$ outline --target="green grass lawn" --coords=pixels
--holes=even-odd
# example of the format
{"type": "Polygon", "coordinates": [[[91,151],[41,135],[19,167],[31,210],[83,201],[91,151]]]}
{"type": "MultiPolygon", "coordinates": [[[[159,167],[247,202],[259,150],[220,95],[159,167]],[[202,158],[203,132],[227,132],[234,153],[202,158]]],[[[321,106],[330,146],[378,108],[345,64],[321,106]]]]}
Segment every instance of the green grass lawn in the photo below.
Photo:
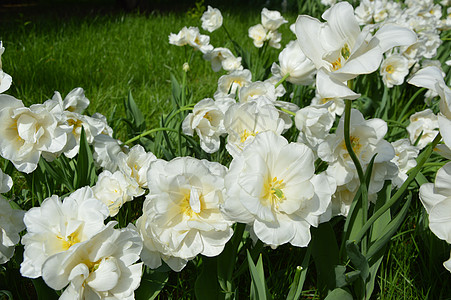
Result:
{"type": "MultiPolygon", "coordinates": [[[[89,113],[99,112],[108,117],[124,117],[123,101],[130,91],[144,114],[149,128],[156,126],[160,115],[170,109],[171,89],[170,74],[181,78],[183,63],[187,61],[191,50],[168,44],[168,36],[171,32],[176,33],[184,26],[200,26],[200,19],[189,17],[186,12],[132,13],[116,10],[99,13],[82,10],[72,14],[69,6],[63,13],[39,13],[1,12],[0,37],[6,49],[2,57],[3,70],[13,77],[13,85],[6,93],[24,101],[25,105],[43,102],[58,91],[64,96],[75,87],[82,87],[90,100],[89,113]]],[[[427,230],[422,219],[422,208],[417,196],[407,219],[398,234],[394,236],[382,264],[377,282],[375,299],[451,299],[451,274],[440,264],[449,257],[449,247],[434,236],[427,230]]],[[[268,284],[272,295],[285,295],[293,276],[295,268],[299,264],[297,250],[290,246],[283,246],[276,250],[266,249],[265,272],[268,276],[268,284]]],[[[189,86],[195,102],[214,95],[217,85],[217,80],[223,73],[216,73],[211,70],[210,63],[202,59],[201,53],[194,53],[188,77],[189,86]]],[[[260,7],[250,8],[222,11],[225,25],[238,43],[256,53],[251,40],[247,35],[249,27],[260,22],[260,7]]],[[[162,294],[162,298],[194,297],[195,261],[180,273],[172,272],[168,283],[162,294]]],[[[304,299],[319,299],[315,289],[315,273],[312,265],[305,286],[304,299]]],[[[211,43],[216,47],[232,47],[223,30],[211,33],[211,43]]],[[[283,37],[282,46],[295,37],[285,24],[281,30],[283,37]]],[[[244,281],[237,287],[244,292],[238,295],[247,298],[250,281],[244,281]]],[[[296,20],[296,13],[284,13],[290,24],[296,20]]],[[[118,126],[115,130],[119,139],[124,131],[118,126]]]]}

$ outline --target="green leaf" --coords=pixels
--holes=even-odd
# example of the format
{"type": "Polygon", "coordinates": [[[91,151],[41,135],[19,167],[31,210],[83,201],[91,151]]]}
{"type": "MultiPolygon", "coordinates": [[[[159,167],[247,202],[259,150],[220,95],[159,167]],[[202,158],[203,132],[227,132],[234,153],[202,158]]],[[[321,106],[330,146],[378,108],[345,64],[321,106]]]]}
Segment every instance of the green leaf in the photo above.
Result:
{"type": "Polygon", "coordinates": [[[262,256],[260,255],[256,266],[253,262],[249,251],[247,251],[247,255],[248,263],[252,281],[251,282],[251,299],[261,300],[264,299],[270,299],[270,295],[267,292],[264,273],[262,260],[262,256]]]}
{"type": "Polygon", "coordinates": [[[347,291],[343,289],[339,288],[337,288],[335,289],[329,293],[325,299],[326,300],[353,300],[353,298],[351,294],[347,291]]]}
{"type": "Polygon", "coordinates": [[[337,265],[334,270],[335,272],[336,286],[340,288],[346,286],[348,283],[347,278],[345,274],[346,270],[346,267],[342,265],[337,265]]]}
{"type": "Polygon", "coordinates": [[[366,255],[370,264],[371,262],[375,263],[379,258],[381,254],[377,255],[377,254],[391,239],[393,235],[401,225],[404,220],[411,202],[411,195],[409,195],[406,202],[400,211],[394,219],[386,226],[384,230],[385,234],[378,238],[370,247],[366,255]]]}
{"type": "Polygon", "coordinates": [[[172,95],[172,99],[174,107],[174,108],[178,108],[180,107],[180,103],[182,96],[182,89],[180,85],[175,76],[171,73],[170,78],[171,76],[172,95]]]}
{"type": "Polygon", "coordinates": [[[5,300],[7,299],[12,300],[14,299],[13,296],[11,292],[7,290],[0,290],[0,299],[5,300]]]}
{"type": "Polygon", "coordinates": [[[318,275],[319,284],[320,284],[319,288],[322,294],[326,294],[328,290],[334,290],[336,286],[335,271],[335,266],[339,264],[339,251],[334,231],[330,223],[328,222],[319,225],[318,228],[312,228],[312,254],[318,275]]]}
{"type": "Polygon", "coordinates": [[[135,292],[135,298],[138,300],[152,300],[156,298],[164,287],[168,280],[169,276],[169,272],[161,272],[157,270],[152,270],[147,268],[143,275],[141,281],[139,288],[135,292]]]}
{"type": "Polygon", "coordinates": [[[36,279],[32,279],[32,282],[35,288],[39,300],[47,300],[58,299],[59,297],[55,290],[52,289],[46,285],[42,278],[38,278],[36,279]]]}
{"type": "Polygon", "coordinates": [[[80,142],[79,151],[77,158],[76,169],[76,173],[74,187],[76,189],[89,185],[93,184],[93,176],[95,172],[95,168],[91,150],[86,139],[84,128],[82,127],[80,138],[80,142]]]}
{"type": "Polygon", "coordinates": [[[130,90],[127,99],[125,103],[125,108],[127,117],[132,123],[133,124],[132,129],[136,132],[141,132],[145,130],[146,126],[144,117],[141,111],[138,107],[136,103],[133,98],[131,91],[130,90]]]}
{"type": "Polygon", "coordinates": [[[356,244],[352,241],[347,241],[346,246],[348,256],[350,259],[355,268],[359,270],[360,272],[360,276],[364,282],[365,282],[368,277],[369,273],[369,267],[368,262],[364,255],[360,252],[356,244]]]}
{"type": "Polygon", "coordinates": [[[419,186],[423,185],[424,184],[429,182],[425,176],[420,172],[418,172],[418,173],[415,178],[415,179],[419,186]]]}
{"type": "Polygon", "coordinates": [[[202,256],[202,269],[196,280],[194,288],[195,292],[196,298],[200,300],[219,299],[219,284],[217,278],[217,264],[216,257],[208,257],[202,256]]]}

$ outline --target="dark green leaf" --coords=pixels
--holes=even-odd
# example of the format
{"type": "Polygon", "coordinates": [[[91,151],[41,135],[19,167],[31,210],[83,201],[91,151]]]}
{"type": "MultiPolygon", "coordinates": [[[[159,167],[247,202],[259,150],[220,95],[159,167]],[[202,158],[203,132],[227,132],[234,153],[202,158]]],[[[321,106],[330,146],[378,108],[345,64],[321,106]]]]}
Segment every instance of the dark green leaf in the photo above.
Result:
{"type": "Polygon", "coordinates": [[[39,300],[48,300],[57,299],[60,297],[59,296],[56,292],[56,291],[46,285],[42,278],[38,278],[36,279],[32,279],[32,282],[35,288],[39,300]]]}
{"type": "Polygon", "coordinates": [[[335,289],[329,293],[325,299],[326,300],[353,300],[353,298],[351,294],[345,290],[340,288],[337,288],[335,289]]]}
{"type": "Polygon", "coordinates": [[[369,273],[369,267],[368,262],[365,257],[359,250],[356,244],[352,241],[347,241],[346,246],[348,256],[350,259],[355,268],[360,271],[360,275],[363,281],[365,282],[368,277],[369,273]]]}
{"type": "Polygon", "coordinates": [[[196,298],[200,300],[210,300],[218,299],[219,295],[219,285],[217,277],[217,264],[216,257],[208,257],[202,256],[202,268],[200,273],[197,278],[194,286],[196,298]]]}
{"type": "Polygon", "coordinates": [[[156,298],[165,285],[168,280],[169,276],[169,272],[159,272],[161,271],[147,269],[144,273],[139,287],[135,292],[135,298],[138,300],[152,300],[156,298]]]}

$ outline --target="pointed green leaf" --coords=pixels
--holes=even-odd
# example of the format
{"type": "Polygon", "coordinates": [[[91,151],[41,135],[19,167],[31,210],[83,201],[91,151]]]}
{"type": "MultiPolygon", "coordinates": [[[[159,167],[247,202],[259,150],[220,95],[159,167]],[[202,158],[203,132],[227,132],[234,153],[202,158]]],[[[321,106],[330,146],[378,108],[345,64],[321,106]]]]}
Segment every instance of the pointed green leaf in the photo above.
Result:
{"type": "Polygon", "coordinates": [[[202,300],[218,299],[219,295],[219,285],[217,277],[217,264],[216,257],[208,257],[202,256],[202,262],[201,271],[196,280],[194,288],[196,297],[197,299],[202,300]]]}
{"type": "Polygon", "coordinates": [[[353,298],[351,294],[347,291],[343,289],[339,288],[337,288],[335,289],[329,293],[325,299],[326,300],[353,300],[353,298]]]}

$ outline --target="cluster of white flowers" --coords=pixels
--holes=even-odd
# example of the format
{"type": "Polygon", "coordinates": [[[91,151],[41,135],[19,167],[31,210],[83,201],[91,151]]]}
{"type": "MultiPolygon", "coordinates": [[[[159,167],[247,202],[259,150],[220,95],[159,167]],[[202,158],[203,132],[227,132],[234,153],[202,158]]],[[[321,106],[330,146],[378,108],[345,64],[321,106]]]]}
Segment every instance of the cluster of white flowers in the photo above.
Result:
{"type": "Polygon", "coordinates": [[[280,41],[281,43],[282,38],[281,34],[277,30],[280,26],[288,22],[288,21],[284,19],[278,11],[273,11],[263,8],[261,14],[261,23],[253,26],[249,28],[248,33],[249,37],[253,39],[253,43],[255,47],[259,48],[263,47],[264,43],[268,41],[268,45],[274,48],[279,49],[281,46],[280,41]]]}
{"type": "MultiPolygon", "coordinates": [[[[433,28],[443,28],[437,6],[425,1],[410,1],[406,10],[387,0],[363,1],[355,11],[349,3],[341,2],[330,7],[323,15],[324,23],[309,16],[299,16],[294,26],[296,37],[279,53],[279,62],[272,65],[272,78],[252,81],[252,74],[229,49],[213,47],[197,27],[185,27],[178,33],[169,35],[169,43],[178,46],[188,45],[201,52],[216,73],[222,69],[228,73],[220,76],[215,94],[196,103],[181,125],[184,134],[198,137],[201,149],[210,154],[225,148],[232,160],[229,166],[190,157],[177,157],[169,161],[160,159],[140,145],[129,148],[113,137],[113,131],[104,116],[98,113],[91,116],[82,113],[90,105],[81,88],[74,89],[63,99],[59,92],[43,103],[25,107],[22,101],[8,95],[0,94],[0,155],[13,163],[19,172],[30,173],[37,168],[40,158],[51,161],[63,155],[70,159],[78,155],[82,130],[88,144],[92,145],[98,173],[97,182],[91,187],[82,187],[63,197],[53,195],[26,212],[12,209],[7,200],[0,195],[0,264],[12,258],[21,230],[27,229],[21,241],[24,246],[24,258],[19,271],[24,277],[41,278],[55,290],[65,289],[61,298],[132,299],[141,279],[143,265],[156,269],[164,263],[178,272],[199,254],[210,257],[219,255],[233,234],[233,225],[238,222],[247,224],[251,235],[274,248],[287,243],[305,248],[311,240],[310,229],[338,215],[347,216],[353,199],[360,186],[359,175],[345,142],[344,99],[351,100],[360,97],[348,83],[358,76],[379,71],[386,87],[402,84],[411,67],[423,58],[431,58],[440,42],[418,32],[429,32],[429,22],[434,22],[433,28]],[[286,94],[283,79],[294,85],[315,85],[316,95],[309,106],[299,108],[296,104],[278,100],[286,94]],[[117,221],[104,222],[120,213],[122,205],[139,197],[145,198],[141,216],[125,228],[116,228],[117,221]],[[288,141],[283,135],[295,126],[296,141],[288,141]],[[414,21],[405,22],[410,28],[399,25],[408,13],[416,16],[414,21]],[[359,24],[377,23],[360,29],[359,24]],[[316,170],[318,160],[324,168],[316,170]]],[[[409,137],[391,143],[384,139],[388,129],[387,123],[379,118],[366,119],[357,108],[350,111],[350,144],[364,171],[372,167],[368,197],[374,201],[388,179],[399,188],[407,178],[407,172],[415,166],[418,153],[440,133],[451,158],[451,90],[444,81],[442,71],[437,66],[428,66],[419,70],[407,82],[425,88],[441,98],[438,116],[429,109],[412,114],[407,131],[409,137]]],[[[451,244],[450,218],[444,213],[450,203],[451,164],[447,163],[437,174],[436,183],[421,186],[420,197],[429,215],[431,231],[451,244]]],[[[287,21],[278,12],[263,8],[260,23],[248,30],[256,48],[265,44],[280,49],[281,35],[276,30],[287,21]]],[[[210,6],[201,19],[203,29],[212,32],[222,26],[222,14],[210,6]]],[[[12,179],[0,170],[0,194],[11,189],[12,179]]],[[[9,88],[12,79],[0,69],[0,93],[9,88]]],[[[444,264],[451,272],[451,261],[444,264]]],[[[0,42],[0,55],[5,51],[0,42]]]]}

